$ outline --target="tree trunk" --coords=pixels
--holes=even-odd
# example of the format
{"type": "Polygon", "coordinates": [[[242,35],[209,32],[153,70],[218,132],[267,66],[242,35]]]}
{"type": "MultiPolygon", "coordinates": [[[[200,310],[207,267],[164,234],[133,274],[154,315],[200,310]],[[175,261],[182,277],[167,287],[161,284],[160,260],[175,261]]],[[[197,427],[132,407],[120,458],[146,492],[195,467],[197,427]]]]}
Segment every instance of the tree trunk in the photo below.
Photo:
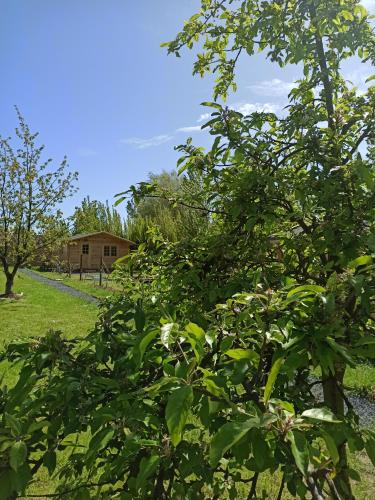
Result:
{"type": "Polygon", "coordinates": [[[11,273],[6,275],[5,296],[10,296],[13,292],[14,279],[14,275],[11,273]]]}
{"type": "MultiPolygon", "coordinates": [[[[343,418],[345,412],[344,399],[340,390],[342,386],[345,372],[345,366],[341,365],[335,365],[335,374],[326,377],[322,377],[324,400],[325,404],[333,411],[338,418],[343,418]]],[[[349,500],[353,500],[354,498],[351,487],[350,479],[348,473],[348,466],[346,444],[345,442],[338,446],[339,462],[337,465],[337,474],[334,479],[334,483],[338,492],[342,498],[349,500]]]]}

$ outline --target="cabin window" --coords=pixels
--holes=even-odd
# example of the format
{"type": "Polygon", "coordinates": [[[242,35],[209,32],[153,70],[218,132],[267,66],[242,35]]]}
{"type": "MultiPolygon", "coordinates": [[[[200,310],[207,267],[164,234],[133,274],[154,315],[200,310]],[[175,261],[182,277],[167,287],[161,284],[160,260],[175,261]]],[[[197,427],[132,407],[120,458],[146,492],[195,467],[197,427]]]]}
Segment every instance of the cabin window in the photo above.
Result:
{"type": "Polygon", "coordinates": [[[117,248],[116,246],[112,246],[111,249],[111,256],[116,257],[117,255],[117,248]]]}
{"type": "Polygon", "coordinates": [[[106,245],[105,247],[104,245],[104,256],[110,256],[110,247],[106,245]]]}
{"type": "Polygon", "coordinates": [[[89,253],[89,244],[83,244],[82,247],[82,254],[84,254],[88,255],[89,253]]]}

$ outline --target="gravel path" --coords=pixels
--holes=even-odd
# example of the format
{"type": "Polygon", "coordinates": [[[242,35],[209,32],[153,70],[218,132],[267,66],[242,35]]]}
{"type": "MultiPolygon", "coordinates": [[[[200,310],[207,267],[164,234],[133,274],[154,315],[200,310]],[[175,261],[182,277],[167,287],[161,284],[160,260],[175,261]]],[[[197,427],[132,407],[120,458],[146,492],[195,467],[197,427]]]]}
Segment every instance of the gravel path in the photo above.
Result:
{"type": "MultiPolygon", "coordinates": [[[[362,396],[360,396],[350,391],[346,391],[346,395],[349,401],[353,406],[354,410],[359,417],[360,425],[363,427],[373,427],[375,423],[375,403],[374,401],[362,396]]],[[[312,391],[317,401],[317,402],[321,403],[323,400],[323,391],[322,386],[319,384],[312,388],[312,391]]]]}
{"type": "Polygon", "coordinates": [[[99,304],[100,300],[86,293],[66,285],[58,281],[52,280],[32,271],[28,269],[21,269],[20,272],[32,278],[39,282],[57,289],[62,292],[79,298],[85,301],[90,303],[99,304]]]}

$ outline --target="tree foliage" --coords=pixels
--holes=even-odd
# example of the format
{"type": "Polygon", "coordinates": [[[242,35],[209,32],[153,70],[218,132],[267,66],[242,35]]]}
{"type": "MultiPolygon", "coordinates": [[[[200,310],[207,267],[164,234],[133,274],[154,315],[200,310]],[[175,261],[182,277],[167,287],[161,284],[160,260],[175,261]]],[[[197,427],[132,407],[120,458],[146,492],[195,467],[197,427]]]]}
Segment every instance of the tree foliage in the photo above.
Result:
{"type": "MultiPolygon", "coordinates": [[[[207,201],[200,178],[196,173],[183,176],[178,176],[176,172],[168,172],[164,171],[160,174],[150,174],[147,182],[143,183],[144,190],[140,198],[137,187],[133,187],[128,191],[133,195],[127,206],[128,217],[126,226],[127,236],[130,240],[140,243],[148,241],[150,232],[157,228],[158,232],[167,240],[174,242],[190,238],[206,228],[210,221],[205,209],[198,212],[193,208],[198,200],[204,209],[207,205],[207,201]]],[[[129,193],[121,193],[121,197],[129,193]]]]}
{"type": "Polygon", "coordinates": [[[71,219],[73,226],[72,228],[73,234],[87,233],[101,231],[106,231],[121,237],[125,237],[125,225],[121,214],[113,207],[109,206],[108,201],[105,203],[95,200],[91,200],[89,195],[82,200],[80,207],[76,207],[73,215],[71,219]]]}
{"type": "MultiPolygon", "coordinates": [[[[374,87],[361,95],[340,75],[341,61],[351,56],[374,62],[374,41],[366,10],[353,0],[244,0],[202,0],[201,10],[189,20],[168,47],[174,54],[202,39],[203,49],[193,70],[199,73],[216,71],[215,97],[224,96],[234,83],[235,63],[242,53],[252,55],[258,47],[277,65],[298,64],[303,74],[290,94],[287,114],[257,113],[245,116],[218,102],[206,103],[213,113],[206,126],[213,138],[212,148],[207,152],[189,142],[181,146],[180,172],[199,176],[209,204],[194,203],[196,212],[204,211],[211,222],[198,236],[170,242],[156,231],[127,260],[121,272],[126,294],[105,304],[96,329],[84,340],[66,341],[56,332],[40,339],[11,344],[6,352],[9,360],[24,360],[19,382],[13,390],[3,392],[3,472],[0,478],[10,492],[21,491],[38,468],[45,464],[51,475],[56,469],[56,450],[71,449],[70,459],[58,472],[64,491],[76,498],[256,498],[258,478],[265,473],[280,474],[280,499],[285,486],[297,498],[353,498],[351,479],[359,480],[358,472],[349,467],[345,453],[365,450],[375,466],[375,433],[362,427],[342,385],[346,367],[375,357],[374,204],[374,87]],[[318,384],[323,388],[320,401],[311,388],[318,384]],[[79,446],[87,434],[89,446],[79,446]]],[[[163,194],[155,187],[145,183],[131,189],[135,199],[163,194]]]]}
{"type": "Polygon", "coordinates": [[[53,170],[51,166],[51,158],[44,161],[42,157],[44,146],[37,146],[36,141],[38,134],[31,131],[18,109],[16,109],[19,123],[16,132],[19,145],[13,145],[10,138],[0,138],[0,259],[6,278],[6,295],[11,294],[14,278],[19,268],[42,253],[47,253],[59,243],[67,234],[67,227],[62,217],[62,213],[56,209],[63,200],[74,192],[74,184],[78,174],[67,172],[67,159],[65,158],[57,169],[53,170]]]}

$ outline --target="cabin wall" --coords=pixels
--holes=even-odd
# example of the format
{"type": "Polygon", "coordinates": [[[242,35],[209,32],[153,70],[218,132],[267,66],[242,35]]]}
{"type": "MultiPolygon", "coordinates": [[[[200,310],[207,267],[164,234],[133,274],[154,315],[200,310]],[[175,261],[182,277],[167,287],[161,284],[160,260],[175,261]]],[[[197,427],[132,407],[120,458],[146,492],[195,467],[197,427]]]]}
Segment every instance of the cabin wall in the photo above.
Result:
{"type": "Polygon", "coordinates": [[[110,270],[117,259],[128,254],[130,250],[130,244],[124,241],[118,240],[105,235],[100,235],[72,241],[63,248],[63,257],[66,262],[69,262],[73,269],[79,269],[82,255],[82,268],[88,270],[99,270],[102,260],[106,267],[110,270]],[[104,246],[115,246],[117,250],[117,256],[104,256],[104,246]],[[89,254],[82,254],[82,247],[85,243],[89,245],[89,254]]]}

